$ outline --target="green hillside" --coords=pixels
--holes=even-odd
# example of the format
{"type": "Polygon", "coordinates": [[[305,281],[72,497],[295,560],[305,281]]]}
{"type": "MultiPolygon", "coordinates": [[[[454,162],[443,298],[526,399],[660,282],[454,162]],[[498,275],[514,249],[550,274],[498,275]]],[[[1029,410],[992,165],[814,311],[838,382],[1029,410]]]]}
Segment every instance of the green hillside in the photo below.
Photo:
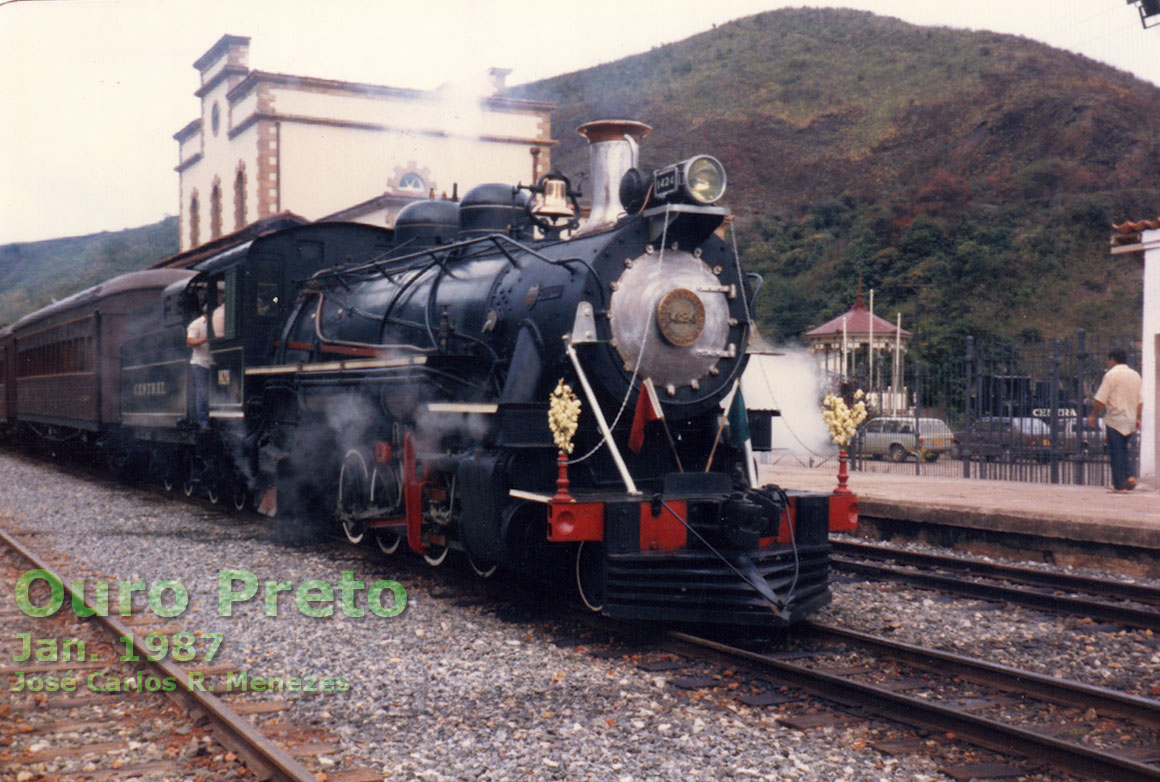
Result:
{"type": "MultiPolygon", "coordinates": [[[[1101,334],[1136,334],[1141,314],[1141,272],[1138,258],[1109,255],[1111,223],[1160,214],[1160,141],[1150,128],[1160,113],[1160,89],[1107,66],[1026,39],[998,34],[922,27],[853,10],[779,10],[743,19],[647,53],[513,89],[513,96],[555,100],[553,163],[572,175],[587,169],[586,149],[573,128],[598,117],[628,116],[655,127],[643,148],[644,164],[660,166],[703,151],[721,158],[729,173],[738,242],[748,266],[766,275],[757,311],[765,333],[785,340],[840,313],[852,303],[859,276],[876,292],[877,312],[891,319],[900,310],[909,329],[920,309],[920,349],[929,356],[959,352],[964,334],[1030,341],[1073,334],[1078,326],[1101,334]]],[[[141,268],[177,251],[176,219],[130,231],[0,247],[0,321],[11,321],[28,310],[118,272],[141,268]]]]}
{"type": "Polygon", "coordinates": [[[0,245],[0,324],[11,323],[33,310],[119,274],[142,269],[178,252],[178,222],[176,217],[168,217],[154,224],[120,231],[41,241],[0,245]]]}
{"type": "Polygon", "coordinates": [[[571,131],[584,121],[604,116],[631,116],[655,127],[643,148],[644,163],[659,166],[702,151],[716,155],[728,169],[739,242],[747,263],[767,277],[758,312],[765,330],[776,339],[788,338],[847,309],[860,276],[876,290],[877,311],[890,318],[901,310],[906,327],[913,328],[919,290],[923,352],[957,351],[965,333],[1029,340],[1072,334],[1079,325],[1098,333],[1136,333],[1140,319],[1141,277],[1138,260],[1108,255],[1111,222],[1160,213],[1160,144],[1149,125],[1160,112],[1160,89],[1113,68],[1015,36],[916,26],[858,11],[799,9],[775,11],[736,21],[648,53],[518,88],[518,95],[556,101],[553,162],[568,173],[586,169],[584,142],[571,131]]]}

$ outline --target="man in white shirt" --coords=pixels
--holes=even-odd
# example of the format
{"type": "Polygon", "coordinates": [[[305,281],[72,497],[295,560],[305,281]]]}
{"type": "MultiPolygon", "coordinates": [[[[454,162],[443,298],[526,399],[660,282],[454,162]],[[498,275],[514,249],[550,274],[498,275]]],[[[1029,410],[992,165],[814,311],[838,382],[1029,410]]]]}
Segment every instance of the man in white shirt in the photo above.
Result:
{"type": "Polygon", "coordinates": [[[207,320],[204,313],[193,320],[187,328],[187,346],[191,348],[190,368],[193,386],[194,408],[194,419],[199,429],[206,429],[209,423],[208,406],[209,374],[212,361],[208,343],[207,320]]]}
{"type": "MultiPolygon", "coordinates": [[[[190,365],[194,396],[194,419],[199,429],[205,430],[209,425],[209,387],[212,358],[208,341],[207,318],[203,312],[187,326],[187,346],[191,348],[190,365]]],[[[218,338],[224,336],[225,309],[223,304],[217,307],[213,314],[213,337],[218,338]]]]}
{"type": "Polygon", "coordinates": [[[1132,472],[1129,453],[1130,440],[1139,427],[1142,405],[1141,390],[1142,380],[1140,375],[1126,365],[1126,353],[1121,349],[1114,349],[1108,352],[1108,369],[1094,398],[1093,408],[1088,418],[1088,425],[1094,429],[1098,415],[1104,411],[1108,452],[1112,475],[1112,492],[1123,493],[1135,488],[1137,481],[1132,472]]]}

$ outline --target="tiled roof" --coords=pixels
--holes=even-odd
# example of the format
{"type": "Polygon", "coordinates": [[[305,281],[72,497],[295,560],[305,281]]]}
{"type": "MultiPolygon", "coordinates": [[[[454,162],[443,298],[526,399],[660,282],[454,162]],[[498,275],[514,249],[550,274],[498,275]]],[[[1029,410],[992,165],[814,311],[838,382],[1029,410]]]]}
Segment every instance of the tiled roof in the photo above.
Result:
{"type": "MultiPolygon", "coordinates": [[[[805,332],[804,336],[808,338],[813,337],[840,336],[843,331],[843,321],[848,338],[852,335],[868,335],[873,321],[873,330],[875,335],[888,336],[894,336],[898,330],[894,324],[877,315],[872,315],[865,306],[859,292],[854,306],[844,314],[836,317],[820,326],[805,332]]],[[[902,329],[900,334],[903,339],[908,339],[913,335],[909,331],[902,329]]]]}

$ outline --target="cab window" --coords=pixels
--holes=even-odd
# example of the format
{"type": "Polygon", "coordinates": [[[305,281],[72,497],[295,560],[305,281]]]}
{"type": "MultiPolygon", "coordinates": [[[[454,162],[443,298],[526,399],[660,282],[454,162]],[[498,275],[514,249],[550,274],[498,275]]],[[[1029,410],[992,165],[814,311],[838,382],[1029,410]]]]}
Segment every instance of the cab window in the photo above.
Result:
{"type": "Polygon", "coordinates": [[[221,275],[216,275],[209,280],[207,289],[213,297],[212,307],[206,307],[213,310],[214,316],[212,320],[213,334],[213,339],[230,338],[237,336],[238,330],[237,306],[240,269],[236,267],[221,275]]]}
{"type": "Polygon", "coordinates": [[[257,315],[260,320],[270,320],[276,317],[279,303],[279,274],[280,268],[278,256],[259,256],[256,260],[255,268],[256,294],[255,306],[257,315]]]}

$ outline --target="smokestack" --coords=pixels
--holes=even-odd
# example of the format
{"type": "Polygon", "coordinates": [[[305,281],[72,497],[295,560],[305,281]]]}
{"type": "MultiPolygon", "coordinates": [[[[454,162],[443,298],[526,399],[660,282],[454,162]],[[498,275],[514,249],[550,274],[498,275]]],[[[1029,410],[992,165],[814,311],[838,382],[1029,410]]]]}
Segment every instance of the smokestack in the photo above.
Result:
{"type": "Polygon", "coordinates": [[[590,215],[584,226],[576,232],[577,236],[611,228],[625,210],[620,200],[619,189],[621,179],[626,172],[637,165],[639,143],[651,132],[651,126],[632,120],[614,119],[589,122],[579,127],[578,132],[588,140],[592,202],[590,215]]]}

